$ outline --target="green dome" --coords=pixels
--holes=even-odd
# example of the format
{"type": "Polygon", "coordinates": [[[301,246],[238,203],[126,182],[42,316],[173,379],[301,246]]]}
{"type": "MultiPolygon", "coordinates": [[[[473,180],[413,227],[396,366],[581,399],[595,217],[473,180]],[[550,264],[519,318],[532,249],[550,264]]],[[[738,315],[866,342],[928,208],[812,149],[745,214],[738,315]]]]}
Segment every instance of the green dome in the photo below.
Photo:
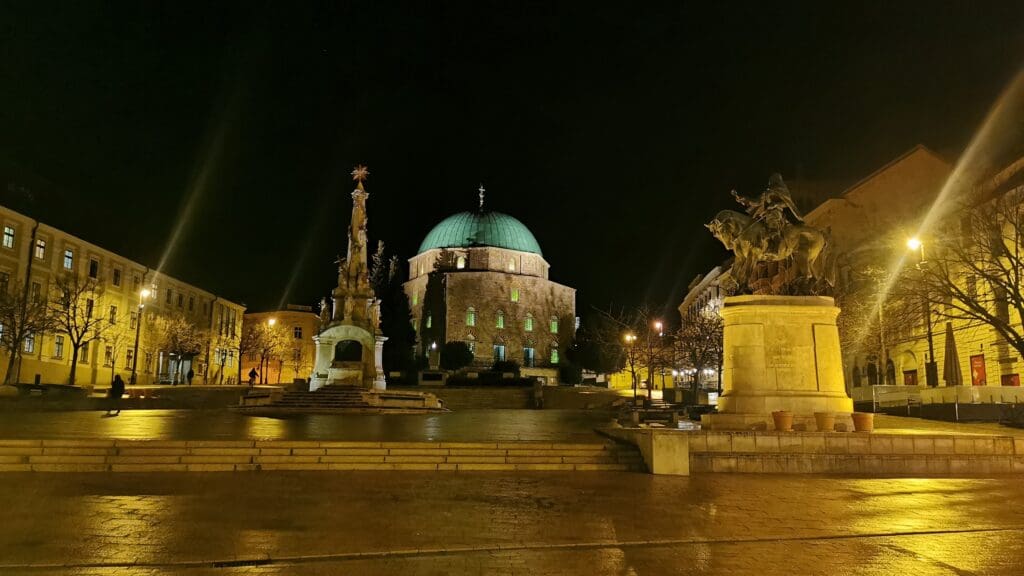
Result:
{"type": "Polygon", "coordinates": [[[436,248],[491,246],[513,250],[542,254],[540,247],[531,231],[514,217],[496,212],[475,213],[471,212],[461,212],[447,218],[434,227],[426,236],[419,249],[419,253],[436,248]]]}

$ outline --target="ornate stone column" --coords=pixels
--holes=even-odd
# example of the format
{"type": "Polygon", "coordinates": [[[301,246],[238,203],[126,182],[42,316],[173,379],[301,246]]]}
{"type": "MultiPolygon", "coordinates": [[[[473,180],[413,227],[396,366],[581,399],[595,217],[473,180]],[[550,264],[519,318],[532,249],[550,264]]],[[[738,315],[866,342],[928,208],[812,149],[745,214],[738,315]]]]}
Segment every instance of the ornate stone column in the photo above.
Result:
{"type": "Polygon", "coordinates": [[[375,338],[374,360],[375,368],[375,376],[373,384],[373,389],[382,390],[386,389],[386,380],[382,365],[382,352],[384,343],[388,338],[378,334],[375,338]]]}

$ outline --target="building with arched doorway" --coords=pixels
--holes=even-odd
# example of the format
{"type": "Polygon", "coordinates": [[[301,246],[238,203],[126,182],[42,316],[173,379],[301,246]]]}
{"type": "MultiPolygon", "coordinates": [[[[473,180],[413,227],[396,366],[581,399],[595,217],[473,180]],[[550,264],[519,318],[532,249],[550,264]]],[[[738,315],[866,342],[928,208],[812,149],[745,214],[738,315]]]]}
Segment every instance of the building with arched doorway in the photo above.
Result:
{"type": "Polygon", "coordinates": [[[464,341],[473,353],[475,368],[489,368],[498,362],[516,362],[524,373],[547,377],[552,384],[557,377],[557,368],[575,334],[575,290],[549,279],[550,268],[534,235],[523,223],[510,215],[484,210],[482,199],[480,211],[456,213],[437,224],[424,238],[416,255],[409,259],[409,280],[404,284],[418,337],[418,354],[429,354],[430,349],[451,341],[464,341]]]}

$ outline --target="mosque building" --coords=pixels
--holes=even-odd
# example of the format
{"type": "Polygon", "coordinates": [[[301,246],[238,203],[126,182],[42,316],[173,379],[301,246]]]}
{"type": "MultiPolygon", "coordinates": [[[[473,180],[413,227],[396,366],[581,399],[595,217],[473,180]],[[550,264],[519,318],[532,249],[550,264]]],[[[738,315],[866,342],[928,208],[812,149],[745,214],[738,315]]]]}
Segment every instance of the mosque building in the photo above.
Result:
{"type": "Polygon", "coordinates": [[[484,209],[484,191],[481,185],[479,211],[457,213],[441,221],[424,238],[416,255],[409,259],[409,280],[404,284],[418,336],[418,352],[425,354],[449,341],[464,341],[474,353],[474,367],[489,368],[497,362],[514,361],[520,366],[523,374],[556,379],[558,365],[572,341],[575,330],[575,289],[549,280],[550,268],[535,237],[524,224],[512,216],[484,209]]]}

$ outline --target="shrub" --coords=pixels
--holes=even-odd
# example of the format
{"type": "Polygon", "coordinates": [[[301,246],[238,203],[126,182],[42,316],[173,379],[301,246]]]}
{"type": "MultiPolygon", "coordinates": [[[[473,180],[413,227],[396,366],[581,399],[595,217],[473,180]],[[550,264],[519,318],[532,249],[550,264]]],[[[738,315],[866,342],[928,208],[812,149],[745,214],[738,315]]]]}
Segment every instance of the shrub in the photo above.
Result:
{"type": "Polygon", "coordinates": [[[441,349],[440,356],[440,367],[446,370],[458,370],[471,364],[474,358],[474,356],[468,345],[464,342],[458,341],[451,341],[444,344],[441,349]]]}
{"type": "Polygon", "coordinates": [[[496,361],[492,367],[492,371],[497,372],[507,372],[514,373],[518,376],[520,369],[519,364],[513,360],[505,360],[503,361],[496,361]]]}

